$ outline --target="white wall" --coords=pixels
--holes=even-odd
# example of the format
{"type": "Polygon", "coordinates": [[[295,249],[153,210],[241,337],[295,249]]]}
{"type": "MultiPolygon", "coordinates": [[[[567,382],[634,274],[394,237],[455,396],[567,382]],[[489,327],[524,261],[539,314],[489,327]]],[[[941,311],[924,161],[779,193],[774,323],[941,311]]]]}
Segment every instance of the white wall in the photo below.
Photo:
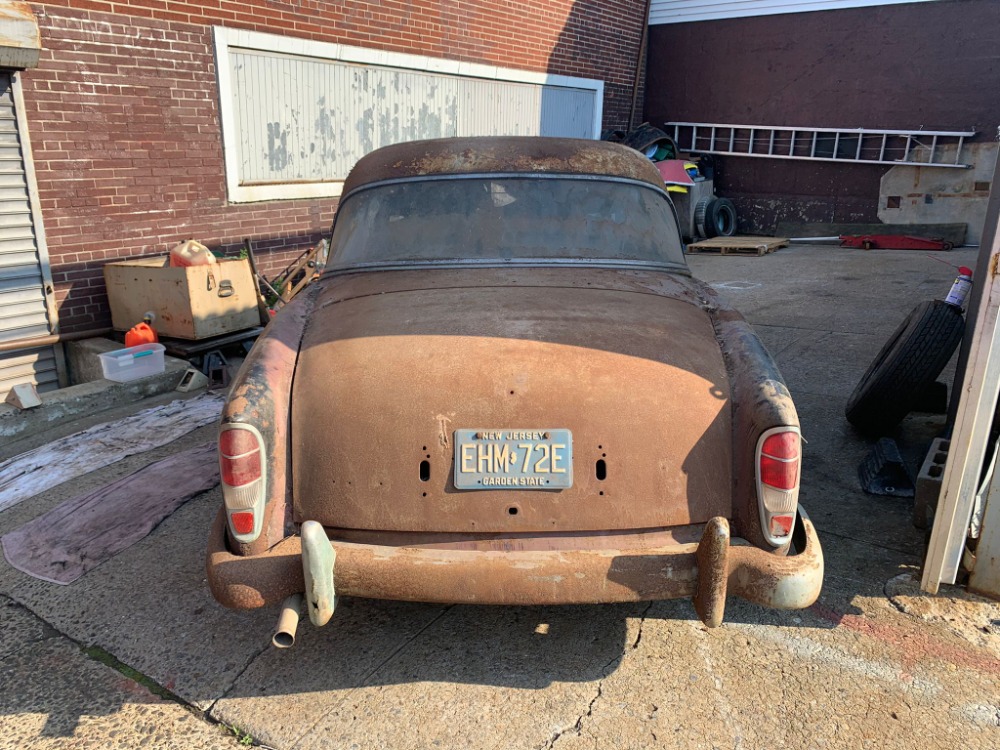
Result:
{"type": "Polygon", "coordinates": [[[650,25],[681,23],[699,21],[793,13],[896,4],[911,2],[931,2],[936,0],[651,0],[649,21],[650,25]]]}

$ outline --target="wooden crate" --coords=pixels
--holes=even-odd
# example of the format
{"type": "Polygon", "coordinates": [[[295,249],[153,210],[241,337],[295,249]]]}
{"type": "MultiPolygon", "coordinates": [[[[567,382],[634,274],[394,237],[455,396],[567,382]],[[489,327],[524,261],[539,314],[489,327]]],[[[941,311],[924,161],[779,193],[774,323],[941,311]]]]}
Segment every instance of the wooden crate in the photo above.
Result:
{"type": "Polygon", "coordinates": [[[157,315],[153,326],[161,335],[192,340],[216,336],[257,326],[260,322],[257,304],[256,290],[248,261],[244,259],[221,259],[215,264],[184,267],[169,267],[169,256],[109,263],[103,268],[112,314],[112,325],[117,330],[127,330],[140,322],[147,310],[157,315]]]}
{"type": "Polygon", "coordinates": [[[740,255],[759,256],[773,252],[777,249],[788,246],[789,242],[788,238],[747,236],[719,237],[698,241],[687,246],[687,252],[692,254],[699,253],[712,253],[724,255],[740,255]]]}

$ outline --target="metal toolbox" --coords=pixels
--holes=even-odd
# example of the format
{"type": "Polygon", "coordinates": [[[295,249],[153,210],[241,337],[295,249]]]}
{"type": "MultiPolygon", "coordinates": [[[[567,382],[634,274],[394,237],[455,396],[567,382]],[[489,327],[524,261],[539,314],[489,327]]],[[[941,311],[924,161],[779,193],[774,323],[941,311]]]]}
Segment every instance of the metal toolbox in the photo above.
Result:
{"type": "Polygon", "coordinates": [[[202,339],[258,326],[260,321],[255,288],[249,263],[246,259],[221,259],[213,264],[182,267],[169,267],[169,256],[109,263],[103,268],[112,314],[112,323],[115,330],[125,331],[139,323],[146,312],[153,312],[156,316],[153,326],[161,335],[185,339],[202,339]]]}

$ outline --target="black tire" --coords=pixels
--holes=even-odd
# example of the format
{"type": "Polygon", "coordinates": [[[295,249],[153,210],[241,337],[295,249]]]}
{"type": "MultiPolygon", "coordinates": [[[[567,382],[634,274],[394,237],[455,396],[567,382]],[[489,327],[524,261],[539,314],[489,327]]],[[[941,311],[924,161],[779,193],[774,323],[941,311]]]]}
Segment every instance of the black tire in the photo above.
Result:
{"type": "Polygon", "coordinates": [[[705,213],[704,228],[705,238],[711,238],[719,236],[726,237],[733,236],[736,232],[737,218],[735,206],[728,198],[715,198],[708,203],[705,213]]]}
{"type": "Polygon", "coordinates": [[[948,362],[962,338],[965,322],[960,310],[939,300],[918,304],[889,339],[866,371],[847,402],[845,413],[849,422],[862,432],[873,435],[887,435],[917,405],[921,396],[932,384],[948,362]]]}

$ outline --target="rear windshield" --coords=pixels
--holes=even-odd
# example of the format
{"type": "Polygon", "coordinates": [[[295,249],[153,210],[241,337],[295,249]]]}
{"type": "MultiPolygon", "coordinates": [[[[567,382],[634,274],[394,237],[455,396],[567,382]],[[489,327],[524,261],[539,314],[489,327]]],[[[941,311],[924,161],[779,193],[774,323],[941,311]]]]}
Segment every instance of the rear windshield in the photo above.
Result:
{"type": "Polygon", "coordinates": [[[340,206],[334,229],[329,270],[369,263],[478,260],[516,261],[520,260],[581,259],[666,263],[686,268],[677,225],[667,197],[653,189],[631,182],[583,178],[502,177],[411,180],[377,185],[348,197],[340,206]]]}

